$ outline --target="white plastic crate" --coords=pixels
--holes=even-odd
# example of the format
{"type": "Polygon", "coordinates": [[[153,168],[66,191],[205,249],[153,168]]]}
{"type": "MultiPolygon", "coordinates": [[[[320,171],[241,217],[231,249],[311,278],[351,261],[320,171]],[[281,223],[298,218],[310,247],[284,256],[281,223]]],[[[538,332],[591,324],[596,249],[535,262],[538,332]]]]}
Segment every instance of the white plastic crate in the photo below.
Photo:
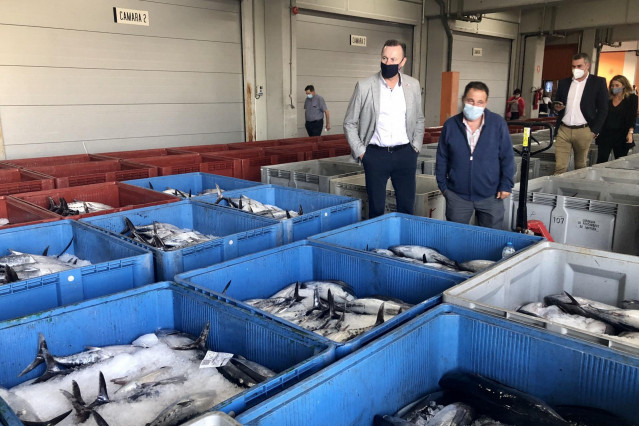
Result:
{"type": "MultiPolygon", "coordinates": [[[[527,197],[527,220],[541,220],[555,241],[585,247],[635,255],[639,255],[639,186],[554,177],[543,177],[529,181],[527,197]]],[[[505,201],[505,229],[514,229],[516,225],[516,216],[519,203],[519,185],[516,184],[512,196],[505,201]]]]}
{"type": "MultiPolygon", "coordinates": [[[[414,214],[418,216],[429,217],[435,219],[445,220],[445,199],[439,190],[434,176],[422,175],[416,175],[416,193],[414,214]]],[[[338,195],[342,195],[362,199],[362,219],[368,219],[368,199],[365,182],[365,174],[361,174],[330,180],[331,193],[338,195]]],[[[389,178],[386,191],[386,200],[385,213],[397,211],[395,196],[395,192],[389,178]]]]}
{"type": "Polygon", "coordinates": [[[331,179],[353,175],[354,174],[363,173],[363,169],[360,164],[340,161],[330,161],[330,159],[314,160],[266,166],[261,166],[261,179],[263,183],[272,184],[329,193],[330,189],[329,183],[331,179]]]}
{"type": "Polygon", "coordinates": [[[566,291],[572,295],[619,307],[621,301],[625,299],[639,299],[639,257],[548,242],[543,242],[471,278],[444,292],[444,302],[503,317],[513,321],[548,329],[558,333],[575,337],[630,352],[639,355],[639,346],[630,345],[622,339],[610,335],[598,334],[559,324],[540,318],[516,312],[518,307],[531,302],[542,302],[545,296],[560,294],[566,291]]]}

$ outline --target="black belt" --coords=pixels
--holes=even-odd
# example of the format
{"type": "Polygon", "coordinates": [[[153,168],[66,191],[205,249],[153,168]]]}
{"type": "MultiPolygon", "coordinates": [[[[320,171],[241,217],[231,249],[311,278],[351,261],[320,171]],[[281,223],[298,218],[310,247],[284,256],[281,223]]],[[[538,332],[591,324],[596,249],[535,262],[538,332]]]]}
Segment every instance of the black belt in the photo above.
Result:
{"type": "Polygon", "coordinates": [[[588,124],[576,125],[575,126],[567,125],[563,123],[561,123],[561,125],[570,129],[582,129],[588,127],[588,124]]]}
{"type": "Polygon", "coordinates": [[[411,144],[407,143],[405,144],[392,146],[384,147],[377,145],[373,144],[369,144],[367,147],[373,148],[375,149],[382,150],[390,152],[398,151],[399,150],[407,147],[411,144]]]}

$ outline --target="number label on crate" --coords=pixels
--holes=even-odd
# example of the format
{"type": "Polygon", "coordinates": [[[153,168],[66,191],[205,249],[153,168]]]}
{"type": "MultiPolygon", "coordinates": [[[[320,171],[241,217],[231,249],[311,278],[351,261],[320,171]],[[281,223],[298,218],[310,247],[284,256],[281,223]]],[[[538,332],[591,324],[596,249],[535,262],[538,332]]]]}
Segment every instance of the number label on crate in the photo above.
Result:
{"type": "Polygon", "coordinates": [[[553,216],[552,219],[553,219],[553,223],[560,224],[564,224],[565,222],[565,217],[561,217],[553,216]]]}

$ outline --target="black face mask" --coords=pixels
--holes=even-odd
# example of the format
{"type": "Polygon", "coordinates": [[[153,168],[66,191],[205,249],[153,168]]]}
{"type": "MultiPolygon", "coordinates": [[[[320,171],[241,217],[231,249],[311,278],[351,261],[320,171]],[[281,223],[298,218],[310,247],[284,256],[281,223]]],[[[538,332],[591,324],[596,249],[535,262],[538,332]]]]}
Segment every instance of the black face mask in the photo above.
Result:
{"type": "Polygon", "coordinates": [[[393,77],[398,74],[399,70],[399,64],[387,65],[382,62],[381,65],[381,73],[383,78],[388,79],[392,78],[393,77]]]}

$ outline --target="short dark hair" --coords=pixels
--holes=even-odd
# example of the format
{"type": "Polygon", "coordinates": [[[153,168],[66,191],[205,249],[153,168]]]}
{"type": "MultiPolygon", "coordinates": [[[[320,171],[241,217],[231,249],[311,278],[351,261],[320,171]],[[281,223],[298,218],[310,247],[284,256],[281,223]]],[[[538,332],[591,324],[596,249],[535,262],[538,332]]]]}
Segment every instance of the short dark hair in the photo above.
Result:
{"type": "Polygon", "coordinates": [[[521,90],[517,88],[517,89],[514,90],[513,94],[517,94],[521,95],[522,91],[521,93],[521,90]]]}
{"type": "Polygon", "coordinates": [[[574,61],[578,60],[583,59],[585,63],[591,63],[590,56],[586,53],[583,52],[573,55],[572,60],[574,61]]]}
{"type": "Polygon", "coordinates": [[[486,84],[482,82],[478,81],[471,81],[466,85],[464,90],[463,97],[461,98],[465,98],[469,90],[473,89],[483,91],[486,93],[488,99],[489,91],[489,90],[486,84]]]}
{"type": "Polygon", "coordinates": [[[382,48],[382,52],[385,47],[389,47],[402,46],[403,56],[406,57],[406,44],[395,39],[390,39],[385,42],[382,48]]]}
{"type": "Polygon", "coordinates": [[[307,85],[304,90],[304,91],[308,91],[307,90],[312,92],[316,90],[315,89],[313,85],[307,85]]]}

